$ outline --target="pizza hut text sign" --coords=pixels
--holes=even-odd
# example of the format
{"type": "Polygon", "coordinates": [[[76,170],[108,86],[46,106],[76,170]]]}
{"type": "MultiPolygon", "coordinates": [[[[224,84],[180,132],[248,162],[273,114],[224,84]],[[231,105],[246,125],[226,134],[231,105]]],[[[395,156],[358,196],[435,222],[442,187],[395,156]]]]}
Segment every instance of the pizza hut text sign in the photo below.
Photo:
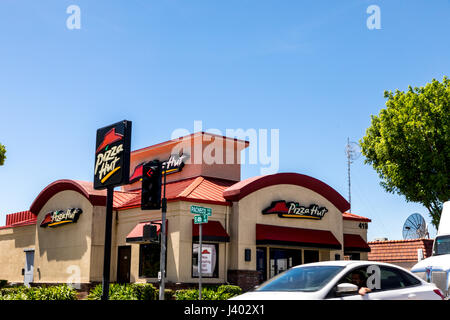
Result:
{"type": "Polygon", "coordinates": [[[94,189],[103,189],[116,186],[124,185],[129,183],[130,154],[131,136],[131,121],[125,120],[97,130],[94,177],[94,189]]]}

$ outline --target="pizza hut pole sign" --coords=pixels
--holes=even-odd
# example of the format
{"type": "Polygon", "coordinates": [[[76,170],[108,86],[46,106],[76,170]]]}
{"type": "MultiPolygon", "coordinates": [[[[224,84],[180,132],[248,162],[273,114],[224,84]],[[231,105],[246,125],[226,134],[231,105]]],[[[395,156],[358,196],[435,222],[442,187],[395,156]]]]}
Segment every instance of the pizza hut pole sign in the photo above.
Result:
{"type": "Polygon", "coordinates": [[[102,288],[102,300],[109,300],[109,295],[110,270],[111,258],[111,238],[113,201],[114,193],[114,187],[129,183],[130,157],[131,133],[131,121],[125,120],[97,130],[94,175],[94,189],[107,189],[106,206],[105,237],[102,288]]]}
{"type": "Polygon", "coordinates": [[[118,186],[130,183],[129,182],[130,156],[131,132],[131,121],[125,120],[117,123],[97,130],[94,177],[94,189],[104,189],[113,186],[118,186]]]}

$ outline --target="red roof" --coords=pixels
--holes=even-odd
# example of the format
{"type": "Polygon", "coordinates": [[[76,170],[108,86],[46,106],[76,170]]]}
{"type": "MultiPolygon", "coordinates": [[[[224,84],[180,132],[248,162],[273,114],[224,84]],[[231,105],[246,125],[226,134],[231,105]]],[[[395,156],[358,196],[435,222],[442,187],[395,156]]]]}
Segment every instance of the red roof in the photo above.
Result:
{"type": "MultiPolygon", "coordinates": [[[[166,188],[166,198],[170,201],[179,200],[223,205],[231,205],[228,201],[223,198],[223,191],[236,182],[226,180],[204,177],[197,177],[179,181],[167,183],[166,188]]],[[[140,207],[141,201],[141,197],[140,190],[129,194],[134,194],[134,196],[130,195],[130,199],[119,206],[115,206],[115,209],[121,210],[140,207]]]]}
{"type": "Polygon", "coordinates": [[[344,212],[342,215],[344,220],[352,220],[364,222],[370,222],[372,221],[368,218],[354,214],[353,214],[349,212],[344,212]]]}
{"type": "Polygon", "coordinates": [[[281,184],[288,184],[295,185],[307,188],[321,195],[329,201],[342,212],[344,212],[350,208],[350,204],[338,192],[328,185],[319,180],[306,175],[295,173],[278,173],[274,174],[254,177],[240,181],[224,191],[224,198],[230,201],[237,201],[250,194],[258,190],[269,186],[281,184]]]}
{"type": "Polygon", "coordinates": [[[432,255],[433,239],[411,239],[409,240],[397,240],[379,241],[367,242],[371,249],[371,251],[368,256],[368,260],[386,262],[414,262],[418,260],[418,248],[423,250],[424,259],[432,255]]]}
{"type": "Polygon", "coordinates": [[[292,244],[305,246],[323,248],[340,249],[343,247],[330,231],[322,230],[304,229],[300,228],[286,227],[270,225],[256,224],[256,244],[274,244],[287,245],[292,244]]]}
{"type": "Polygon", "coordinates": [[[0,229],[23,226],[32,225],[36,224],[36,215],[29,211],[22,211],[17,213],[7,214],[6,217],[6,225],[2,227],[0,227],[0,229]]]}
{"type": "Polygon", "coordinates": [[[369,246],[360,235],[354,234],[344,234],[344,250],[353,251],[370,252],[370,249],[371,250],[369,246]]]}

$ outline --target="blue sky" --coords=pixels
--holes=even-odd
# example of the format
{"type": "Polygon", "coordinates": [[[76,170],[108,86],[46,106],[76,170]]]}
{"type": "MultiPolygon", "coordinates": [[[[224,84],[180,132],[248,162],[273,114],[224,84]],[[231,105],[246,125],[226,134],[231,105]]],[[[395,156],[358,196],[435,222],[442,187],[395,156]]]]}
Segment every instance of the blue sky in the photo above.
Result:
{"type": "MultiPolygon", "coordinates": [[[[407,89],[408,85],[418,86],[450,74],[450,43],[448,39],[450,4],[448,0],[423,1],[377,0],[316,1],[230,0],[225,1],[137,0],[120,1],[54,0],[43,1],[1,0],[0,5],[0,142],[7,147],[7,161],[0,169],[0,226],[5,224],[5,214],[28,209],[33,200],[44,187],[55,180],[65,178],[92,181],[96,129],[123,119],[133,120],[132,148],[137,149],[169,139],[173,130],[184,127],[192,132],[194,120],[202,120],[204,129],[280,129],[280,172],[298,172],[312,176],[327,183],[347,198],[347,166],[344,150],[347,138],[357,142],[370,124],[370,117],[384,107],[383,90],[407,89]],[[73,3],[81,8],[81,30],[68,30],[66,8],[73,3]],[[381,11],[381,30],[368,30],[366,9],[371,5],[378,5],[381,11]]],[[[370,240],[377,237],[400,239],[403,222],[413,212],[420,212],[430,221],[426,209],[420,205],[406,202],[403,197],[386,193],[380,186],[377,174],[360,157],[352,166],[352,212],[371,218],[368,235],[370,240]]],[[[244,165],[242,171],[243,178],[259,175],[258,165],[244,165]]]]}

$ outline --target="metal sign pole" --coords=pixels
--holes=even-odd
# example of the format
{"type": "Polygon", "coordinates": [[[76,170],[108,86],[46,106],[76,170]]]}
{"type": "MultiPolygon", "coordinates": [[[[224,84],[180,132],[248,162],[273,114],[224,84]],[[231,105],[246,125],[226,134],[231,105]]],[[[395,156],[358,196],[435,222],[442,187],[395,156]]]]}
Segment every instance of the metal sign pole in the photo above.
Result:
{"type": "Polygon", "coordinates": [[[102,288],[102,295],[101,300],[109,300],[109,292],[110,272],[111,250],[112,216],[113,202],[114,188],[115,187],[111,186],[107,188],[106,216],[105,231],[104,259],[103,271],[102,288]]]}
{"type": "Polygon", "coordinates": [[[162,215],[161,238],[161,242],[160,265],[160,272],[161,276],[159,292],[159,300],[164,300],[165,284],[165,271],[166,265],[165,267],[166,257],[166,214],[167,210],[166,187],[166,176],[167,162],[163,164],[164,170],[163,196],[162,203],[162,215]]]}
{"type": "Polygon", "coordinates": [[[204,223],[200,223],[199,226],[199,242],[198,261],[199,259],[198,265],[199,283],[199,300],[202,300],[202,224],[204,223]]]}

